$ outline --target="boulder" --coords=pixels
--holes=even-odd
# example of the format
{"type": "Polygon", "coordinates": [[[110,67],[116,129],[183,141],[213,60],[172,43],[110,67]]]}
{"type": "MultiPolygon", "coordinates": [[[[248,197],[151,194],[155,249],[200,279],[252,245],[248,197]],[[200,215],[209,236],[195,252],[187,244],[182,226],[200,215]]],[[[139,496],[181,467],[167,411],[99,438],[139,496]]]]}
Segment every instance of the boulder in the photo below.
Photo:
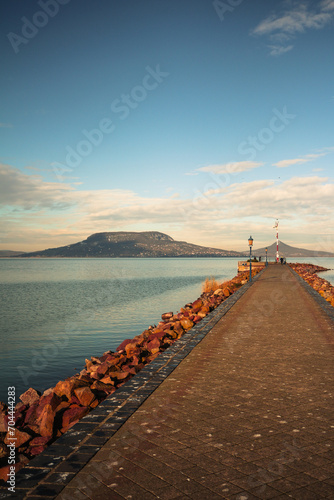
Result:
{"type": "Polygon", "coordinates": [[[7,412],[3,409],[4,410],[0,410],[0,433],[3,432],[7,432],[8,428],[8,419],[6,413],[7,412]]]}
{"type": "Polygon", "coordinates": [[[2,442],[0,442],[0,459],[6,457],[8,454],[8,448],[6,444],[2,442]]]}
{"type": "Polygon", "coordinates": [[[153,354],[159,352],[160,348],[160,342],[158,338],[153,338],[147,345],[147,349],[153,354]]]}
{"type": "Polygon", "coordinates": [[[75,394],[79,401],[82,406],[90,406],[94,399],[95,399],[95,395],[92,392],[88,387],[81,387],[74,390],[75,394]]]}
{"type": "Polygon", "coordinates": [[[14,467],[15,469],[15,473],[16,473],[25,465],[22,463],[17,463],[13,465],[7,465],[1,468],[0,469],[0,482],[1,480],[6,482],[8,479],[8,475],[11,471],[12,470],[11,467],[14,467]]]}
{"type": "Polygon", "coordinates": [[[200,299],[198,299],[192,303],[191,306],[193,312],[196,313],[202,308],[203,304],[202,300],[200,299]]]}
{"type": "Polygon", "coordinates": [[[116,389],[113,384],[117,383],[117,379],[114,381],[112,381],[112,384],[109,384],[103,383],[99,380],[93,381],[95,382],[91,385],[91,389],[109,394],[113,393],[116,389]]]}
{"type": "Polygon", "coordinates": [[[89,408],[87,407],[83,407],[76,405],[72,405],[69,409],[65,410],[65,411],[62,418],[62,432],[64,428],[66,430],[89,412],[89,408]]]}
{"type": "Polygon", "coordinates": [[[149,336],[147,340],[149,342],[150,342],[155,339],[157,339],[160,341],[165,335],[165,330],[154,329],[150,335],[149,336]]]}
{"type": "Polygon", "coordinates": [[[167,313],[163,313],[161,316],[161,317],[163,321],[171,319],[173,316],[173,312],[169,312],[167,313]]]}
{"type": "Polygon", "coordinates": [[[117,371],[119,372],[112,372],[110,375],[111,378],[118,380],[123,380],[125,379],[130,375],[126,372],[122,371],[117,371]]]}
{"type": "Polygon", "coordinates": [[[109,368],[109,366],[107,362],[103,362],[105,363],[100,364],[97,369],[95,373],[102,376],[106,374],[109,368]]]}
{"type": "Polygon", "coordinates": [[[125,350],[125,348],[128,343],[132,343],[134,341],[131,339],[126,339],[117,347],[116,352],[120,352],[124,350],[125,350]]]}
{"type": "Polygon", "coordinates": [[[43,437],[51,437],[53,433],[53,427],[55,415],[55,412],[51,404],[46,404],[43,408],[42,412],[37,420],[37,422],[39,425],[39,434],[43,437]]]}
{"type": "Polygon", "coordinates": [[[38,419],[41,414],[45,406],[48,404],[51,406],[53,411],[55,411],[57,407],[58,407],[62,400],[59,396],[52,391],[52,392],[45,396],[42,396],[37,403],[36,415],[38,419]]]}
{"type": "Polygon", "coordinates": [[[125,348],[126,355],[129,357],[133,355],[135,352],[138,353],[141,351],[139,350],[136,342],[131,342],[133,343],[128,343],[125,348]]]}
{"type": "Polygon", "coordinates": [[[86,384],[80,379],[76,377],[71,377],[63,381],[58,382],[54,389],[54,393],[60,397],[65,397],[69,400],[70,400],[72,395],[73,395],[75,389],[86,384]]]}
{"type": "Polygon", "coordinates": [[[35,456],[39,455],[40,454],[47,449],[47,445],[38,445],[40,446],[29,447],[28,452],[30,455],[35,456]]]}
{"type": "Polygon", "coordinates": [[[14,432],[10,430],[8,431],[4,440],[5,444],[9,445],[13,443],[15,444],[15,448],[19,448],[22,444],[26,443],[31,439],[31,435],[18,429],[15,429],[14,432]]]}
{"type": "Polygon", "coordinates": [[[180,322],[183,329],[187,331],[188,330],[195,324],[188,318],[182,318],[180,322]]]}
{"type": "Polygon", "coordinates": [[[24,405],[30,406],[36,402],[40,399],[41,393],[32,388],[29,388],[27,391],[22,394],[21,394],[20,398],[24,405]]]}
{"type": "Polygon", "coordinates": [[[55,413],[57,413],[65,408],[68,408],[70,406],[70,402],[66,401],[62,401],[57,407],[55,411],[55,413]]]}

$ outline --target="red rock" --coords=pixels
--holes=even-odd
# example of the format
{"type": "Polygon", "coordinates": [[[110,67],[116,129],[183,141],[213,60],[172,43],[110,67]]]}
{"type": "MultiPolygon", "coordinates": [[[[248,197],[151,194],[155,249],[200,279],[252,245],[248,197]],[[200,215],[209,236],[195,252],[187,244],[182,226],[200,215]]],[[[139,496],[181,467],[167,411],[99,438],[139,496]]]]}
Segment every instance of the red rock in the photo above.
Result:
{"type": "Polygon", "coordinates": [[[70,406],[74,404],[79,405],[80,405],[80,403],[79,399],[75,396],[73,395],[69,401],[70,405],[70,406]]]}
{"type": "Polygon", "coordinates": [[[31,440],[29,444],[30,447],[45,445],[50,441],[50,437],[46,436],[47,437],[36,437],[31,440]]]}
{"type": "Polygon", "coordinates": [[[103,392],[107,394],[110,394],[116,390],[116,389],[113,385],[109,384],[102,383],[101,381],[97,380],[91,385],[91,389],[103,392]]]}
{"type": "Polygon", "coordinates": [[[192,310],[195,313],[199,311],[203,305],[203,303],[201,299],[198,299],[191,304],[192,310]]]}
{"type": "Polygon", "coordinates": [[[70,402],[66,401],[62,401],[57,407],[55,411],[57,413],[65,408],[68,408],[70,406],[70,402]]]}
{"type": "Polygon", "coordinates": [[[155,339],[161,340],[165,336],[165,332],[164,330],[161,330],[157,331],[152,331],[154,332],[150,335],[149,336],[147,340],[150,342],[155,339]]]}
{"type": "Polygon", "coordinates": [[[181,321],[176,321],[174,324],[173,329],[180,337],[184,332],[184,331],[180,322],[181,321]]]}
{"type": "Polygon", "coordinates": [[[63,428],[68,429],[71,424],[73,424],[79,420],[89,412],[89,408],[85,407],[81,407],[77,405],[72,405],[69,409],[65,410],[65,411],[62,418],[62,424],[63,428]]]}
{"type": "Polygon", "coordinates": [[[25,432],[20,431],[19,429],[14,429],[14,431],[9,430],[6,435],[4,442],[5,444],[9,445],[13,443],[15,444],[15,448],[18,448],[23,444],[27,442],[31,439],[31,435],[25,432]]]}
{"type": "Polygon", "coordinates": [[[161,316],[162,320],[168,320],[173,317],[173,312],[169,312],[167,313],[163,313],[161,316]]]}
{"type": "Polygon", "coordinates": [[[93,409],[98,406],[99,402],[100,401],[96,398],[90,405],[90,408],[93,409]]]}
{"type": "Polygon", "coordinates": [[[133,343],[128,343],[125,348],[126,353],[128,357],[132,355],[133,352],[138,351],[138,347],[136,342],[131,342],[133,343]]]}
{"type": "Polygon", "coordinates": [[[102,363],[103,362],[113,359],[113,354],[115,354],[111,351],[107,351],[107,353],[106,351],[100,359],[102,363]]]}
{"type": "Polygon", "coordinates": [[[191,320],[187,318],[182,318],[184,319],[181,319],[180,323],[184,330],[190,330],[188,329],[192,328],[193,324],[194,324],[191,320]]]}
{"type": "Polygon", "coordinates": [[[40,399],[41,393],[32,388],[29,388],[27,391],[22,394],[21,394],[20,398],[24,405],[30,406],[36,402],[40,399]]]}
{"type": "Polygon", "coordinates": [[[7,432],[8,428],[8,419],[4,409],[0,413],[0,433],[3,432],[7,432]]]}
{"type": "Polygon", "coordinates": [[[38,445],[40,446],[31,447],[28,449],[28,453],[33,456],[37,456],[38,455],[47,449],[47,445],[38,445]]]}
{"type": "Polygon", "coordinates": [[[152,354],[159,352],[160,348],[160,342],[158,338],[154,338],[154,339],[149,342],[148,341],[147,348],[152,354]]]}
{"type": "Polygon", "coordinates": [[[43,409],[41,414],[38,419],[37,422],[39,425],[39,434],[43,437],[51,437],[53,433],[53,428],[55,413],[51,405],[52,404],[46,404],[43,409]]]}
{"type": "Polygon", "coordinates": [[[50,389],[45,390],[42,395],[43,396],[47,396],[53,392],[53,388],[48,388],[50,389]]]}
{"type": "Polygon", "coordinates": [[[109,366],[106,362],[99,365],[96,371],[96,373],[102,376],[106,374],[109,368],[109,366]]]}
{"type": "Polygon", "coordinates": [[[128,343],[132,343],[134,341],[131,339],[126,339],[117,347],[116,351],[121,351],[125,350],[125,348],[128,343]]]}
{"type": "Polygon", "coordinates": [[[75,377],[71,377],[63,381],[58,382],[54,389],[54,393],[61,397],[65,396],[69,401],[72,395],[73,395],[74,389],[83,385],[83,381],[75,377]]]}
{"type": "Polygon", "coordinates": [[[126,379],[129,375],[129,374],[123,371],[119,371],[121,372],[112,372],[110,375],[111,377],[115,379],[120,380],[126,379]]]}
{"type": "Polygon", "coordinates": [[[62,400],[59,396],[52,391],[52,392],[45,396],[42,396],[37,403],[38,407],[37,405],[36,414],[37,418],[40,416],[45,406],[48,404],[51,406],[53,411],[55,411],[57,407],[58,407],[62,400]]]}
{"type": "Polygon", "coordinates": [[[8,475],[11,471],[11,468],[9,467],[15,467],[15,473],[19,471],[24,465],[23,463],[17,463],[13,465],[7,465],[1,468],[0,469],[0,480],[2,480],[6,482],[8,479],[8,475]]]}
{"type": "Polygon", "coordinates": [[[8,454],[8,449],[7,445],[4,444],[6,443],[0,442],[0,459],[6,457],[8,454]]]}
{"type": "Polygon", "coordinates": [[[122,370],[127,373],[135,375],[136,373],[136,371],[134,367],[130,367],[129,365],[123,365],[122,370]]]}
{"type": "Polygon", "coordinates": [[[94,399],[95,399],[95,395],[92,392],[88,387],[83,387],[75,389],[75,394],[79,401],[82,406],[90,406],[94,399]]]}
{"type": "Polygon", "coordinates": [[[114,381],[112,380],[110,376],[105,376],[104,378],[100,379],[100,382],[104,384],[109,384],[114,385],[114,381]]]}

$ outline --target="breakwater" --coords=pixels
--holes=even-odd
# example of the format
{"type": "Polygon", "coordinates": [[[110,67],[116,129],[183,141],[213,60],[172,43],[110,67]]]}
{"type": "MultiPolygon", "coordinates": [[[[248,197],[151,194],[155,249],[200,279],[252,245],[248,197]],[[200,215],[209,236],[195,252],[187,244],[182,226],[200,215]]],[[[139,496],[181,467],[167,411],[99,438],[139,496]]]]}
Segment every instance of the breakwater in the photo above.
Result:
{"type": "Polygon", "coordinates": [[[299,275],[315,290],[328,302],[334,307],[334,286],[328,281],[318,276],[318,273],[321,272],[328,271],[328,269],[317,265],[309,264],[289,264],[292,269],[299,275]]]}
{"type": "MultiPolygon", "coordinates": [[[[162,314],[162,319],[156,326],[152,326],[134,338],[123,341],[115,351],[108,351],[99,357],[94,356],[86,360],[85,368],[78,374],[57,383],[55,387],[48,389],[42,395],[32,387],[20,396],[20,402],[16,404],[13,418],[9,416],[8,405],[0,402],[0,480],[3,486],[10,472],[15,472],[26,465],[30,459],[38,455],[107,397],[115,391],[171,345],[249,280],[248,273],[241,273],[231,280],[223,283],[215,291],[204,293],[196,301],[186,304],[176,315],[171,312],[162,314]],[[9,452],[16,457],[9,465],[9,452]],[[9,418],[12,418],[13,425],[9,425],[9,418]]],[[[261,269],[256,269],[253,274],[257,274],[261,269]]]]}

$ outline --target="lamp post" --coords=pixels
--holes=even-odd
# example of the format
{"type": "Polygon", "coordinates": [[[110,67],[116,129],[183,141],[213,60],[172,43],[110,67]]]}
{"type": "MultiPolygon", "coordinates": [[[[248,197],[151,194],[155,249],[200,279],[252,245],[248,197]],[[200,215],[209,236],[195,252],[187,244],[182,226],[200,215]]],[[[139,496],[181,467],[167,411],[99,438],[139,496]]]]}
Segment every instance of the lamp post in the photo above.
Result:
{"type": "Polygon", "coordinates": [[[252,260],[251,262],[252,256],[252,251],[253,239],[251,235],[248,240],[248,242],[250,250],[250,269],[249,280],[251,283],[252,279],[252,260]]]}
{"type": "Polygon", "coordinates": [[[268,248],[265,249],[266,255],[266,268],[268,266],[268,262],[267,257],[268,248]]]}

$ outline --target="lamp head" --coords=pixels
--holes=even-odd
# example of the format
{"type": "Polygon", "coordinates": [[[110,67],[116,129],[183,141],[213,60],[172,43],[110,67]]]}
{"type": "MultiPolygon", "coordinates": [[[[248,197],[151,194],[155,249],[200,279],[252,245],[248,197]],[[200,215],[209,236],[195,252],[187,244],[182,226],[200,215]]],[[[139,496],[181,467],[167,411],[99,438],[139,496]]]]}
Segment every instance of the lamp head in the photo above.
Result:
{"type": "Polygon", "coordinates": [[[251,235],[248,240],[248,243],[251,248],[253,244],[253,239],[251,235]]]}

